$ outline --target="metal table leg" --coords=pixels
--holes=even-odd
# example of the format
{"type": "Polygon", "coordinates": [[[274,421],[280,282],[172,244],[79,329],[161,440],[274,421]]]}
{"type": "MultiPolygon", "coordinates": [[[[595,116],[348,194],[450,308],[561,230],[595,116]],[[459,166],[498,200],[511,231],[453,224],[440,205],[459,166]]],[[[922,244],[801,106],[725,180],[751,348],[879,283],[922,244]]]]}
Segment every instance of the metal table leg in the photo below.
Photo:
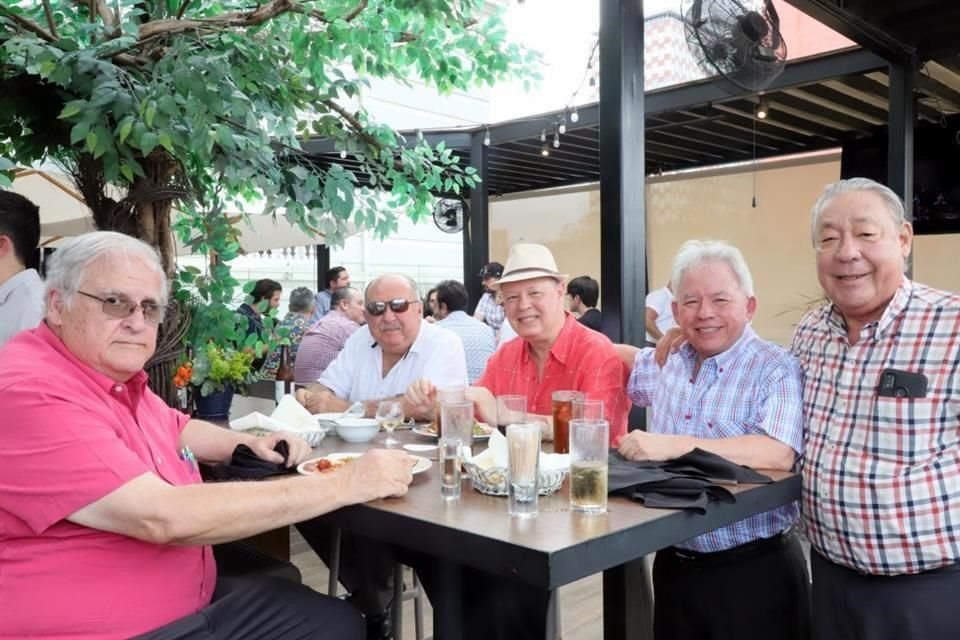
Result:
{"type": "Polygon", "coordinates": [[[653,595],[651,575],[652,556],[646,556],[605,571],[603,575],[603,610],[604,640],[644,640],[653,638],[653,595]]]}

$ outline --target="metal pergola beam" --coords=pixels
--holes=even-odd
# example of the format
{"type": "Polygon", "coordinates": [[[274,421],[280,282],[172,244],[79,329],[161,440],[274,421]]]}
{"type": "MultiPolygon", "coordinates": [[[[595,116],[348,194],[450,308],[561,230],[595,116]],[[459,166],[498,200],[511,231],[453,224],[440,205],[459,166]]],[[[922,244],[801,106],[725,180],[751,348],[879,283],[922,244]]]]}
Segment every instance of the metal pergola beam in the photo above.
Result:
{"type": "Polygon", "coordinates": [[[881,29],[856,15],[846,11],[830,0],[786,0],[786,2],[837,32],[887,60],[906,61],[912,57],[914,51],[881,29]]]}

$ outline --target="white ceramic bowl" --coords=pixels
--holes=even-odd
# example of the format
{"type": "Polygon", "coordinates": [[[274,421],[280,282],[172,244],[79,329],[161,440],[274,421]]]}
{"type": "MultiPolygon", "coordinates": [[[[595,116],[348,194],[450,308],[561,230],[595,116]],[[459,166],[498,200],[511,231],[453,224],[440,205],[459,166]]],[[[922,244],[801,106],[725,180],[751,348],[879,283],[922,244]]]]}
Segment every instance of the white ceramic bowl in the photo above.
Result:
{"type": "Polygon", "coordinates": [[[375,419],[345,417],[336,421],[336,432],[343,440],[353,443],[362,443],[370,441],[375,436],[380,428],[375,419]]]}

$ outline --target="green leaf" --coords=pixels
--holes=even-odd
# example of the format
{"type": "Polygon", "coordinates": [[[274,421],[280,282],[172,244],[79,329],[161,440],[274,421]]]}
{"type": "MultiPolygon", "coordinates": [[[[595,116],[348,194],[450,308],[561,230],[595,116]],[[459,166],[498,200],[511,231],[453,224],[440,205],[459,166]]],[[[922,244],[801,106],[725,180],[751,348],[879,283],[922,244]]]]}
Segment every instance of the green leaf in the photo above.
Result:
{"type": "Polygon", "coordinates": [[[79,114],[87,102],[83,100],[73,100],[75,101],[68,102],[58,116],[58,119],[67,119],[79,114]]]}
{"type": "Polygon", "coordinates": [[[140,141],[140,149],[144,155],[149,155],[156,147],[159,142],[159,135],[149,131],[144,133],[140,141]]]}
{"type": "Polygon", "coordinates": [[[119,168],[119,171],[124,178],[129,182],[132,183],[134,179],[134,173],[132,168],[127,163],[122,163],[119,168]]]}
{"type": "Polygon", "coordinates": [[[118,129],[118,143],[123,144],[132,131],[133,125],[133,119],[128,117],[124,119],[118,129]]]}
{"type": "Polygon", "coordinates": [[[98,139],[96,133],[91,131],[85,136],[86,146],[87,150],[92,153],[96,148],[98,139]]]}
{"type": "Polygon", "coordinates": [[[172,153],[174,152],[173,144],[170,135],[165,132],[161,132],[158,137],[159,144],[163,147],[168,151],[172,153]]]}
{"type": "Polygon", "coordinates": [[[70,133],[70,140],[71,144],[76,144],[85,138],[90,131],[90,123],[86,122],[80,122],[73,126],[70,133]]]}

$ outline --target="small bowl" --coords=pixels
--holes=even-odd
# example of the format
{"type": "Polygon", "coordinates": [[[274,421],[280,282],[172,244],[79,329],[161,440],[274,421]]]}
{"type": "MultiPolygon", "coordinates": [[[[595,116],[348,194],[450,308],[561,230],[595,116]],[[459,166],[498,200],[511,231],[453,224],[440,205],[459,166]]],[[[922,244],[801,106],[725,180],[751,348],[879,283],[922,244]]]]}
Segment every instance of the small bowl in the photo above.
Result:
{"type": "Polygon", "coordinates": [[[363,443],[372,440],[379,430],[379,426],[375,419],[359,418],[351,418],[347,417],[336,420],[336,432],[343,440],[353,443],[363,443]]]}
{"type": "MultiPolygon", "coordinates": [[[[494,467],[483,469],[466,461],[463,466],[467,471],[473,483],[474,488],[480,492],[488,495],[507,496],[507,469],[503,467],[494,467]]],[[[539,494],[545,496],[554,493],[561,487],[568,470],[564,469],[545,470],[541,468],[539,480],[539,494]]]]}

